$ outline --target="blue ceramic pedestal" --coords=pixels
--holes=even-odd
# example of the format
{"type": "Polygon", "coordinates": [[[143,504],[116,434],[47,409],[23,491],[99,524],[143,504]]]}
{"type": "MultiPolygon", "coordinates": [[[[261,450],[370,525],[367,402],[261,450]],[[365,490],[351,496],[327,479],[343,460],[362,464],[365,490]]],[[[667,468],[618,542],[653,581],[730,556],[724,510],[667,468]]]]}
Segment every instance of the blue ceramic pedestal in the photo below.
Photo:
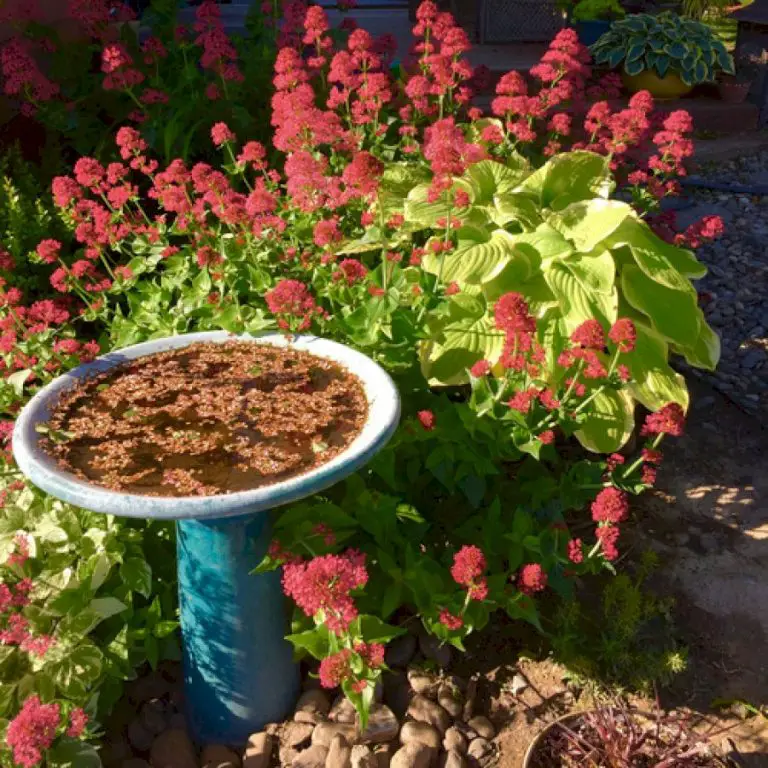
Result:
{"type": "Polygon", "coordinates": [[[111,353],[61,376],[35,395],[19,415],[13,433],[14,456],[20,469],[36,486],[62,500],[87,509],[119,516],[177,520],[179,597],[184,659],[186,712],[192,735],[201,744],[219,743],[239,746],[266,724],[283,719],[295,702],[299,681],[290,646],[284,638],[288,631],[279,572],[251,575],[267,551],[270,541],[270,510],[321,491],[364,466],[392,435],[399,420],[399,396],[391,379],[377,364],[357,351],[331,341],[309,336],[287,337],[276,334],[238,337],[243,340],[304,350],[339,363],[360,377],[368,400],[369,416],[359,435],[341,455],[303,475],[253,490],[208,497],[155,497],[115,492],[90,484],[63,470],[40,448],[36,426],[47,421],[58,397],[82,378],[103,372],[136,358],[201,342],[222,343],[235,337],[225,331],[183,335],[144,343],[111,353]]]}
{"type": "Polygon", "coordinates": [[[250,734],[267,723],[281,720],[295,702],[299,687],[299,677],[290,646],[283,638],[288,633],[279,573],[251,574],[266,553],[270,540],[269,512],[241,518],[209,521],[185,520],[177,521],[177,545],[180,613],[183,638],[185,693],[190,728],[201,743],[243,744],[250,734]]]}

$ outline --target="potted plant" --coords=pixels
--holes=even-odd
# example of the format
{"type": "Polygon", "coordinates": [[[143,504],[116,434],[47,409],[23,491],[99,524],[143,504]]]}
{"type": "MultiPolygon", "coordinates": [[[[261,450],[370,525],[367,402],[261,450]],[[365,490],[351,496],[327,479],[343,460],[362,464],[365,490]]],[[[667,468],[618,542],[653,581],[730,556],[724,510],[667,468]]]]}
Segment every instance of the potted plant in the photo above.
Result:
{"type": "Polygon", "coordinates": [[[687,94],[696,84],[715,81],[718,73],[735,74],[734,62],[724,45],[709,26],[697,21],[683,18],[671,12],[665,12],[659,15],[637,14],[615,22],[591,49],[596,63],[613,69],[622,65],[622,77],[627,88],[632,92],[648,90],[657,98],[675,98],[687,94]]]}
{"type": "Polygon", "coordinates": [[[721,74],[718,80],[718,90],[721,100],[726,102],[735,104],[742,103],[747,99],[753,82],[740,76],[721,74]]]}
{"type": "Polygon", "coordinates": [[[595,768],[629,768],[634,765],[649,768],[725,768],[726,763],[716,755],[707,741],[716,734],[712,729],[706,733],[695,732],[688,718],[678,713],[665,713],[659,709],[654,714],[645,714],[630,708],[619,700],[593,710],[564,716],[547,726],[531,744],[523,760],[523,768],[575,768],[580,765],[595,768]]]}
{"type": "Polygon", "coordinates": [[[602,35],[608,31],[613,20],[625,17],[625,11],[617,0],[580,0],[572,10],[571,19],[579,37],[580,42],[585,45],[590,46],[597,42],[602,35]]]}

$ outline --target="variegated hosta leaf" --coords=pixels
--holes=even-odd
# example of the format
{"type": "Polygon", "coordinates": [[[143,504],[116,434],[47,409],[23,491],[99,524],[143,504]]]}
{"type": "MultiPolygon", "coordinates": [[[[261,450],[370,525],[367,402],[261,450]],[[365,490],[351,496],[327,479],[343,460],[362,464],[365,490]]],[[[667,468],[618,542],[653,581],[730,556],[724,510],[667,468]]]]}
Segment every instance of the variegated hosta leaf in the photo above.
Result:
{"type": "Polygon", "coordinates": [[[589,252],[609,236],[629,217],[634,217],[635,214],[629,205],[620,201],[595,198],[595,199],[576,202],[549,217],[547,222],[572,243],[579,252],[589,252]]]}
{"type": "Polygon", "coordinates": [[[567,266],[561,262],[553,262],[548,269],[544,272],[544,276],[552,292],[557,298],[568,333],[572,333],[584,321],[591,318],[597,319],[605,327],[612,325],[617,318],[618,294],[615,287],[608,293],[602,293],[587,291],[567,266]]]}
{"type": "Polygon", "coordinates": [[[634,429],[634,401],[626,391],[604,390],[587,406],[590,416],[575,434],[580,443],[590,451],[602,453],[611,453],[620,449],[628,440],[634,429]]]}

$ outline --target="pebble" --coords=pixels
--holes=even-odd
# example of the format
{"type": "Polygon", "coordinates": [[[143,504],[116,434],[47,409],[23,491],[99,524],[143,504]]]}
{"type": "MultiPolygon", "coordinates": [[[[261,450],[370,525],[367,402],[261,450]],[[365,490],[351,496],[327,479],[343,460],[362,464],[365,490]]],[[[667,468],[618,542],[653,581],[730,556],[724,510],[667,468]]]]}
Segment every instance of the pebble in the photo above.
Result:
{"type": "Polygon", "coordinates": [[[419,648],[425,657],[435,662],[439,667],[444,668],[449,667],[452,657],[452,651],[451,646],[442,642],[437,638],[429,634],[425,631],[419,635],[419,648]]]}
{"type": "Polygon", "coordinates": [[[443,683],[440,687],[438,693],[438,703],[454,718],[461,716],[464,706],[464,699],[459,689],[455,686],[449,683],[443,683]]]}
{"type": "Polygon", "coordinates": [[[416,651],[417,645],[417,638],[413,635],[409,633],[397,637],[387,645],[385,657],[385,662],[390,668],[405,667],[410,663],[416,651]]]}
{"type": "Polygon", "coordinates": [[[269,768],[273,746],[273,739],[271,735],[265,732],[259,732],[251,735],[249,738],[245,748],[242,763],[242,768],[269,768]]]}
{"type": "Polygon", "coordinates": [[[371,710],[366,729],[358,739],[362,744],[379,743],[389,742],[397,736],[400,726],[397,718],[390,708],[384,705],[375,705],[371,710]]]}
{"type": "Polygon", "coordinates": [[[340,695],[334,703],[329,713],[329,719],[335,722],[352,724],[356,722],[357,713],[352,703],[345,696],[340,695]]]}
{"type": "Polygon", "coordinates": [[[375,755],[371,749],[364,745],[355,745],[351,751],[351,768],[378,768],[378,761],[375,755]]]}
{"type": "Polygon", "coordinates": [[[322,746],[327,749],[330,745],[334,737],[338,734],[342,735],[347,741],[352,742],[356,740],[356,729],[354,725],[345,723],[338,723],[324,722],[317,725],[312,732],[311,737],[312,744],[322,746]]]}
{"type": "Polygon", "coordinates": [[[465,694],[466,700],[463,712],[463,719],[468,720],[473,716],[476,703],[478,688],[478,683],[477,679],[473,677],[469,681],[466,687],[465,694]]]}
{"type": "Polygon", "coordinates": [[[305,723],[287,722],[282,732],[281,743],[289,747],[298,747],[304,743],[308,743],[312,736],[315,729],[311,724],[305,723]]]}
{"type": "Polygon", "coordinates": [[[150,699],[142,705],[140,716],[140,720],[143,726],[153,735],[157,735],[167,728],[169,719],[168,705],[161,699],[150,699]]]}
{"type": "Polygon", "coordinates": [[[462,754],[466,753],[468,745],[467,740],[458,728],[453,726],[447,730],[442,742],[443,748],[446,752],[456,751],[462,754]]]}
{"type": "Polygon", "coordinates": [[[441,742],[441,737],[439,732],[434,726],[413,720],[405,722],[400,732],[400,740],[403,745],[412,744],[422,744],[436,751],[440,748],[441,742]]]}
{"type": "Polygon", "coordinates": [[[329,697],[324,691],[317,689],[313,689],[304,692],[300,697],[295,708],[294,720],[297,722],[316,724],[323,720],[329,712],[331,704],[329,697]]]}
{"type": "Polygon", "coordinates": [[[511,684],[511,691],[514,696],[517,696],[524,691],[529,687],[529,685],[525,677],[519,673],[516,673],[513,677],[511,684]]]}
{"type": "Polygon", "coordinates": [[[451,725],[451,718],[444,708],[435,702],[423,696],[416,695],[412,700],[406,713],[415,720],[432,725],[438,729],[443,735],[451,725]]]}
{"type": "Polygon", "coordinates": [[[442,768],[467,768],[468,763],[466,758],[460,753],[456,751],[448,751],[445,757],[441,764],[442,768]]]}
{"type": "Polygon", "coordinates": [[[411,688],[405,673],[401,669],[397,669],[391,672],[385,672],[382,678],[384,696],[384,700],[397,717],[402,718],[407,710],[411,696],[411,688]]]}
{"type": "Polygon", "coordinates": [[[469,746],[468,751],[469,756],[480,762],[489,755],[493,748],[491,743],[487,739],[480,737],[473,739],[469,746]]]}
{"type": "Polygon", "coordinates": [[[150,752],[150,762],[154,768],[198,768],[199,765],[194,747],[186,731],[178,729],[172,729],[165,731],[156,738],[152,744],[150,752]]]}
{"type": "Polygon", "coordinates": [[[407,676],[409,684],[415,693],[432,698],[436,698],[440,685],[440,678],[437,676],[419,669],[413,669],[408,672],[407,676]]]}
{"type": "Polygon", "coordinates": [[[203,768],[241,768],[241,761],[238,755],[228,748],[222,745],[209,745],[203,749],[200,760],[202,764],[203,768]]]}
{"type": "Polygon", "coordinates": [[[495,729],[492,723],[487,717],[479,715],[472,718],[468,723],[469,727],[476,732],[479,736],[489,740],[495,736],[495,729]]]}
{"type": "Polygon", "coordinates": [[[325,763],[325,768],[350,768],[352,749],[345,737],[340,734],[336,734],[331,741],[325,763]]]}
{"type": "Polygon", "coordinates": [[[388,744],[377,746],[375,753],[377,761],[377,768],[391,768],[392,757],[397,749],[397,747],[393,742],[388,744]]]}
{"type": "Polygon", "coordinates": [[[433,758],[434,751],[428,747],[421,744],[407,744],[397,751],[393,756],[390,764],[390,768],[429,768],[433,758]]]}
{"type": "Polygon", "coordinates": [[[329,751],[327,747],[319,744],[313,744],[312,746],[296,755],[291,763],[291,768],[325,768],[327,755],[329,751]]]}
{"type": "Polygon", "coordinates": [[[133,749],[139,752],[147,752],[152,745],[155,735],[144,726],[138,717],[130,723],[127,730],[128,741],[133,749]]]}

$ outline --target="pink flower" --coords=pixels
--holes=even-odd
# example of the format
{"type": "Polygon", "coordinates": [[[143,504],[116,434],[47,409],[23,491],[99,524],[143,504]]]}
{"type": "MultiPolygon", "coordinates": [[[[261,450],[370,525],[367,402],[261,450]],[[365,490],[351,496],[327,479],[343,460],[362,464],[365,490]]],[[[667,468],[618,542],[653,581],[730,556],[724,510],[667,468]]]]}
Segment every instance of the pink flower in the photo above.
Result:
{"type": "Polygon", "coordinates": [[[454,560],[451,569],[451,575],[455,582],[461,586],[470,587],[476,584],[484,572],[487,566],[487,562],[483,553],[479,547],[472,545],[464,545],[454,556],[454,560]]]}
{"type": "Polygon", "coordinates": [[[581,539],[573,539],[568,542],[567,548],[568,554],[568,559],[575,564],[580,564],[583,560],[583,556],[582,543],[581,539]]]}
{"type": "Polygon", "coordinates": [[[598,350],[602,350],[605,346],[605,338],[603,328],[597,320],[589,319],[576,328],[570,337],[573,342],[587,349],[598,350]]]}
{"type": "Polygon", "coordinates": [[[350,285],[360,282],[365,279],[368,271],[364,265],[356,259],[349,258],[341,261],[338,265],[338,269],[334,273],[332,278],[336,281],[343,281],[350,285]]]}
{"type": "Polygon", "coordinates": [[[83,733],[89,721],[89,718],[82,708],[76,706],[70,713],[70,724],[66,734],[71,738],[79,738],[83,733]]]}
{"type": "Polygon", "coordinates": [[[306,285],[296,280],[282,280],[271,290],[264,295],[270,312],[283,319],[294,318],[299,320],[299,331],[308,328],[311,322],[311,317],[319,312],[315,301],[306,285]]]}
{"type": "Polygon", "coordinates": [[[226,143],[235,141],[235,135],[224,122],[217,122],[211,129],[211,135],[212,141],[215,146],[219,147],[226,143]]]}
{"type": "Polygon", "coordinates": [[[600,541],[605,558],[610,561],[617,559],[619,553],[616,544],[620,534],[618,527],[610,525],[598,527],[596,531],[596,538],[600,541]]]}
{"type": "Polygon", "coordinates": [[[634,323],[628,318],[619,318],[613,325],[608,333],[608,337],[619,349],[622,353],[629,353],[634,349],[637,338],[637,332],[634,323]]]}
{"type": "Polygon", "coordinates": [[[551,444],[555,441],[555,432],[552,430],[545,430],[538,435],[537,438],[541,443],[546,445],[551,444]]]}
{"type": "Polygon", "coordinates": [[[470,374],[475,378],[481,378],[485,376],[489,373],[491,369],[491,365],[489,361],[485,360],[479,360],[472,366],[470,370],[470,374]]]}
{"type": "Polygon", "coordinates": [[[537,563],[524,565],[520,571],[517,580],[517,586],[521,593],[532,595],[545,589],[548,581],[547,573],[543,569],[541,565],[537,563]]]}
{"type": "Polygon", "coordinates": [[[42,704],[38,696],[34,695],[26,699],[19,713],[9,724],[6,733],[6,741],[8,745],[12,749],[14,762],[26,768],[33,768],[41,763],[45,750],[49,749],[53,743],[60,718],[60,708],[58,704],[42,704]]]}
{"type": "Polygon", "coordinates": [[[609,487],[602,489],[591,505],[592,517],[595,522],[616,523],[621,522],[627,518],[629,511],[629,501],[626,493],[614,487],[609,487]]]}
{"type": "Polygon", "coordinates": [[[680,437],[683,433],[685,418],[685,414],[681,406],[676,403],[669,403],[655,413],[651,413],[647,417],[641,432],[643,436],[663,434],[667,434],[676,437],[680,437]]]}
{"type": "Polygon", "coordinates": [[[435,429],[436,419],[434,413],[429,410],[422,410],[417,413],[417,418],[421,425],[425,431],[431,431],[435,429]]]}
{"type": "Polygon", "coordinates": [[[316,245],[322,248],[332,245],[341,241],[343,236],[339,228],[339,220],[337,216],[332,218],[319,221],[314,227],[313,234],[313,238],[316,245]]]}
{"type": "Polygon", "coordinates": [[[319,678],[322,687],[330,689],[336,688],[352,675],[350,665],[350,661],[352,654],[351,650],[345,648],[340,651],[325,658],[321,662],[319,668],[319,678]]]}
{"type": "Polygon", "coordinates": [[[462,618],[453,614],[446,609],[440,610],[439,619],[440,623],[450,631],[460,630],[464,623],[462,618]]]}
{"type": "Polygon", "coordinates": [[[45,239],[38,244],[37,249],[37,254],[42,261],[47,264],[53,264],[58,260],[60,250],[62,245],[59,241],[52,239],[45,239]]]}

